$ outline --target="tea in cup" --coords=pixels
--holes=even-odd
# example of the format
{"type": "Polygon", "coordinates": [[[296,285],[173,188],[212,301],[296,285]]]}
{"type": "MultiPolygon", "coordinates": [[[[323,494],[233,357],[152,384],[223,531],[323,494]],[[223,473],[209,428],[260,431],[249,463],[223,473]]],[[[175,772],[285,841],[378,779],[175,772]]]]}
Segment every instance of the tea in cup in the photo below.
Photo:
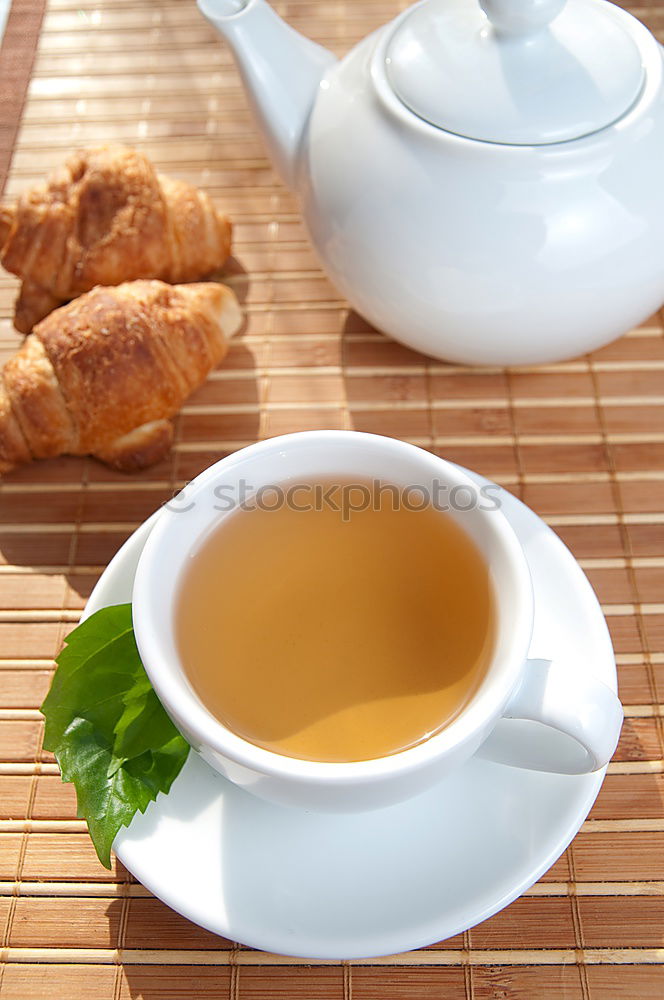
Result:
{"type": "Polygon", "coordinates": [[[492,658],[495,628],[495,603],[489,569],[475,543],[455,520],[418,496],[377,481],[303,480],[263,492],[225,518],[198,544],[184,573],[175,603],[175,637],[179,659],[194,690],[213,715],[237,735],[267,750],[297,758],[331,762],[345,762],[379,758],[420,743],[455,719],[481,685],[492,658]]]}
{"type": "Polygon", "coordinates": [[[570,665],[527,660],[533,620],[532,584],[523,550],[500,509],[498,487],[478,487],[462,470],[425,451],[396,440],[358,432],[320,431],[274,438],[235,453],[204,472],[162,511],[140,558],[133,595],[135,633],[145,668],[167,711],[193,747],[226,778],[267,799],[307,808],[341,810],[370,808],[398,801],[425,789],[476,752],[502,717],[526,718],[565,733],[577,752],[550,759],[515,742],[513,754],[502,739],[501,759],[517,765],[581,773],[603,767],[615,749],[623,713],[616,695],[597,679],[579,681],[570,665]]]}

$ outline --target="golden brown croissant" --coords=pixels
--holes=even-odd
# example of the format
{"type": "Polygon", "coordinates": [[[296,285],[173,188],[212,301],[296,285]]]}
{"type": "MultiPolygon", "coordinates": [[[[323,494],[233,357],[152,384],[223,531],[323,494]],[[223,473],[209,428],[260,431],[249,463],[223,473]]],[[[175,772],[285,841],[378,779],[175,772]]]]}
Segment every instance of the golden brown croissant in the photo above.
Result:
{"type": "Polygon", "coordinates": [[[164,456],[173,442],[170,418],[226,353],[228,341],[241,323],[241,311],[233,292],[219,283],[199,283],[173,286],[157,281],[138,281],[113,287],[99,287],[50,314],[35,329],[0,372],[0,474],[30,459],[64,454],[91,454],[124,472],[146,467],[164,456]]]}
{"type": "Polygon", "coordinates": [[[186,183],[158,174],[146,156],[126,147],[109,145],[76,153],[44,182],[21,194],[15,207],[0,208],[0,261],[6,269],[24,279],[16,306],[15,326],[25,334],[53,308],[98,285],[113,285],[140,278],[156,278],[173,283],[198,280],[221,267],[229,256],[231,244],[231,224],[227,217],[215,208],[207,195],[186,183]]]}

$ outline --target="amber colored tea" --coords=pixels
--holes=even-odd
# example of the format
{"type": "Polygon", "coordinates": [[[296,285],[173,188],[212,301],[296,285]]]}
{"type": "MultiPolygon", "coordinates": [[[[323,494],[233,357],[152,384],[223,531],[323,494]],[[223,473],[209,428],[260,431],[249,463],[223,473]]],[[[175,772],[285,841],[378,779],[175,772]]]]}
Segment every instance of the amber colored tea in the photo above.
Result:
{"type": "Polygon", "coordinates": [[[375,509],[355,510],[347,520],[329,504],[320,504],[321,483],[300,485],[294,510],[284,503],[250,509],[237,508],[225,516],[193,555],[181,585],[176,612],[176,639],[185,672],[203,704],[232,731],[254,744],[285,755],[319,761],[352,761],[386,756],[423,741],[457,716],[474,694],[487,669],[494,643],[494,601],[488,569],[473,542],[450,516],[431,507],[415,510],[390,501],[375,509]]]}

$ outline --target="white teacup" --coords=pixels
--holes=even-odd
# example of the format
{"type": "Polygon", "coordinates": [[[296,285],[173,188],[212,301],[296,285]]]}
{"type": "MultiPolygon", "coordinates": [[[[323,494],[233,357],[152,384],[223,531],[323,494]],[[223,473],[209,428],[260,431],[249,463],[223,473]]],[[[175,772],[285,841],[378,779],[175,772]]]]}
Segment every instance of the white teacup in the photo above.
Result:
{"type": "Polygon", "coordinates": [[[624,715],[616,694],[597,679],[579,674],[571,664],[527,659],[534,615],[532,586],[525,555],[510,525],[500,511],[496,492],[484,494],[460,469],[425,451],[394,439],[350,431],[314,431],[273,438],[237,452],[204,471],[162,511],[141,555],[132,593],[135,637],[145,668],[163,705],[190,744],[210,765],[234,783],[266,799],[309,809],[360,810],[398,802],[427,788],[478,751],[511,765],[564,773],[585,773],[605,767],[615,749],[624,715]],[[295,759],[256,746],[233,733],[208,711],[189,684],[179,658],[174,637],[174,611],[179,587],[190,556],[206,533],[230,512],[229,496],[239,499],[245,482],[254,488],[318,478],[328,481],[377,480],[403,487],[414,486],[449,500],[447,513],[460,523],[485,557],[494,586],[497,622],[495,648],[487,674],[467,706],[443,729],[409,749],[377,759],[342,764],[295,759]],[[506,719],[527,720],[510,725],[498,721],[506,719]]]}

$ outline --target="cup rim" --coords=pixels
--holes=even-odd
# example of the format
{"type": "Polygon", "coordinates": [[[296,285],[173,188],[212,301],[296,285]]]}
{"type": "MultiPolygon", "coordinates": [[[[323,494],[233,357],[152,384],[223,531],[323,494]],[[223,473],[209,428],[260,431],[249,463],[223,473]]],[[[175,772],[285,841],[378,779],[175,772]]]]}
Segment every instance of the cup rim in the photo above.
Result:
{"type": "MultiPolygon", "coordinates": [[[[530,643],[534,613],[532,584],[526,559],[515,533],[500,510],[492,511],[490,521],[487,514],[472,512],[483,518],[503,552],[502,574],[511,574],[517,606],[509,625],[510,634],[498,668],[493,661],[488,671],[495,675],[488,685],[484,685],[449,724],[414,746],[383,757],[347,762],[325,762],[289,757],[258,746],[232,732],[205,707],[192,688],[180,664],[170,662],[163,640],[168,631],[163,613],[153,600],[155,579],[163,576],[164,552],[173,576],[174,559],[176,578],[181,575],[186,559],[185,552],[174,552],[172,535],[179,513],[164,506],[160,512],[139,559],[132,592],[132,614],[136,641],[144,668],[162,704],[175,723],[193,737],[192,745],[214,751],[228,760],[262,774],[297,782],[352,785],[407,774],[456,750],[498,719],[517,685],[530,643]]],[[[207,468],[186,486],[187,498],[191,502],[219,478],[240,464],[267,454],[314,444],[323,448],[341,444],[364,448],[378,448],[418,460],[424,473],[437,473],[455,484],[476,488],[474,483],[461,468],[415,445],[385,436],[349,430],[300,431],[267,439],[232,453],[207,468]]],[[[191,538],[187,547],[190,551],[206,531],[205,527],[191,538]]]]}

